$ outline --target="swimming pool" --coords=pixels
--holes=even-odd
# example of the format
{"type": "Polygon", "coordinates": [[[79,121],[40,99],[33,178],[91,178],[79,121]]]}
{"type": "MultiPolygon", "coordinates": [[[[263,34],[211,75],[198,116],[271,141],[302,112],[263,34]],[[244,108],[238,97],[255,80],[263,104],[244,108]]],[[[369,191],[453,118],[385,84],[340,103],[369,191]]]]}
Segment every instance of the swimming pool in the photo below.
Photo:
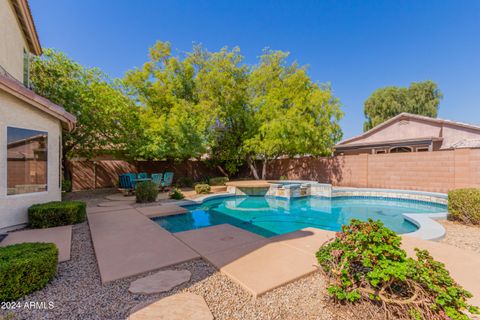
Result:
{"type": "Polygon", "coordinates": [[[341,229],[341,225],[348,224],[350,220],[355,219],[366,220],[370,218],[374,220],[381,220],[388,227],[398,233],[407,233],[417,230],[416,226],[404,218],[403,213],[419,214],[434,213],[446,210],[446,206],[441,204],[401,199],[366,197],[341,197],[327,198],[311,196],[291,199],[257,196],[234,196],[230,197],[208,200],[201,204],[186,207],[189,213],[165,217],[154,218],[154,221],[164,228],[171,232],[179,232],[227,223],[235,226],[266,237],[270,237],[294,231],[308,227],[337,231],[341,229]]]}

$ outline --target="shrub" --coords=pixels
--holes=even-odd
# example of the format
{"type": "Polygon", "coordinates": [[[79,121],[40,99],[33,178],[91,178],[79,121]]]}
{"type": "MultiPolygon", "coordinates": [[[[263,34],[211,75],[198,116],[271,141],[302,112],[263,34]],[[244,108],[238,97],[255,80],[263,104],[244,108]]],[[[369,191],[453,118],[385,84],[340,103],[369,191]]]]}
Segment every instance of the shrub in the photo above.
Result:
{"type": "Polygon", "coordinates": [[[176,184],[178,187],[192,187],[194,183],[193,179],[189,177],[179,177],[181,178],[177,179],[176,184]]]}
{"type": "Polygon", "coordinates": [[[29,226],[32,228],[46,228],[80,223],[86,221],[86,203],[79,201],[56,201],[40,204],[35,204],[28,208],[29,226]]]}
{"type": "Polygon", "coordinates": [[[62,180],[62,191],[69,192],[73,191],[72,190],[72,182],[69,180],[62,180]]]}
{"type": "Polygon", "coordinates": [[[197,194],[206,194],[210,193],[211,189],[210,185],[206,184],[198,184],[195,186],[195,190],[197,194]]]}
{"type": "Polygon", "coordinates": [[[184,198],[185,197],[181,190],[178,188],[172,188],[172,189],[169,194],[169,197],[172,199],[180,200],[184,198]]]}
{"type": "Polygon", "coordinates": [[[138,203],[142,203],[155,202],[158,195],[158,187],[154,182],[150,181],[144,181],[144,182],[137,183],[135,192],[136,196],[136,202],[138,203]]]}
{"type": "Polygon", "coordinates": [[[11,301],[16,300],[32,292],[40,289],[46,286],[55,276],[58,262],[58,250],[54,243],[23,243],[21,244],[16,244],[0,248],[0,301],[11,301]]]}
{"type": "Polygon", "coordinates": [[[288,177],[284,175],[283,175],[279,177],[279,180],[288,180],[288,177]]]}
{"type": "Polygon", "coordinates": [[[229,178],[227,177],[214,177],[209,179],[209,184],[212,186],[224,186],[229,180],[229,178]]]}
{"type": "Polygon", "coordinates": [[[349,226],[342,226],[342,232],[338,233],[334,239],[320,248],[316,255],[321,266],[327,274],[330,281],[328,292],[337,301],[341,301],[345,303],[361,301],[370,303],[372,307],[379,307],[392,318],[437,319],[469,319],[464,312],[478,313],[478,309],[467,304],[466,300],[472,296],[452,279],[442,263],[435,261],[427,251],[416,249],[416,259],[409,258],[406,253],[401,247],[401,238],[380,222],[361,222],[353,219],[349,226]]]}
{"type": "Polygon", "coordinates": [[[458,189],[449,191],[448,196],[448,209],[449,213],[448,218],[451,220],[458,220],[468,224],[480,224],[480,189],[470,188],[464,189],[458,189]]]}

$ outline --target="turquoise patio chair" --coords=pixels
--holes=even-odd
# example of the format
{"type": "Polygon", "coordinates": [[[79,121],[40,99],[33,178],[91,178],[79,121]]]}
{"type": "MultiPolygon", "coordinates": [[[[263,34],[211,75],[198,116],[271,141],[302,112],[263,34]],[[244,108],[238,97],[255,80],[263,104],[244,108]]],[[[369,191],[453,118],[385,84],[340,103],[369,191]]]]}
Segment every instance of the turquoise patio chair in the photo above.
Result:
{"type": "Polygon", "coordinates": [[[146,179],[148,178],[148,174],[144,172],[140,173],[138,173],[138,177],[136,178],[141,179],[146,179]]]}
{"type": "Polygon", "coordinates": [[[160,188],[162,184],[162,180],[163,174],[161,173],[152,173],[151,176],[152,182],[153,182],[158,186],[156,187],[160,188]]]}
{"type": "Polygon", "coordinates": [[[125,174],[120,174],[119,177],[119,188],[124,189],[125,189],[126,183],[125,178],[125,174]]]}
{"type": "Polygon", "coordinates": [[[163,191],[166,188],[170,188],[172,184],[174,174],[172,173],[174,172],[165,172],[163,176],[163,179],[161,185],[163,191]]]}
{"type": "Polygon", "coordinates": [[[137,174],[133,173],[127,173],[126,175],[125,173],[126,183],[125,188],[128,189],[132,190],[135,189],[136,182],[135,179],[137,179],[137,174]]]}

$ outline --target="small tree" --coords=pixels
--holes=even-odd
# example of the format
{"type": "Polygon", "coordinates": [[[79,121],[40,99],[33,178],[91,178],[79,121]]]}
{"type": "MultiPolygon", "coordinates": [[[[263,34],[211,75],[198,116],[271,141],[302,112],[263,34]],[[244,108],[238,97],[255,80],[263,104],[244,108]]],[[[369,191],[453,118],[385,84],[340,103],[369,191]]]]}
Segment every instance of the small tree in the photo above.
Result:
{"type": "Polygon", "coordinates": [[[403,112],[407,112],[432,117],[437,117],[439,104],[443,96],[436,83],[432,81],[423,81],[425,82],[412,83],[408,88],[391,86],[378,89],[365,101],[364,108],[364,112],[366,119],[364,123],[364,132],[391,118],[403,112]]]}
{"type": "Polygon", "coordinates": [[[265,179],[267,175],[267,165],[269,161],[283,155],[291,156],[304,155],[330,155],[334,144],[341,139],[342,132],[338,122],[342,116],[339,100],[334,97],[329,86],[315,84],[308,75],[305,67],[300,67],[297,63],[287,64],[288,53],[267,50],[262,57],[259,65],[255,67],[250,76],[250,101],[249,110],[251,114],[251,136],[245,140],[243,147],[247,153],[247,162],[254,177],[265,179]],[[261,176],[257,171],[255,160],[262,160],[261,176]]]}

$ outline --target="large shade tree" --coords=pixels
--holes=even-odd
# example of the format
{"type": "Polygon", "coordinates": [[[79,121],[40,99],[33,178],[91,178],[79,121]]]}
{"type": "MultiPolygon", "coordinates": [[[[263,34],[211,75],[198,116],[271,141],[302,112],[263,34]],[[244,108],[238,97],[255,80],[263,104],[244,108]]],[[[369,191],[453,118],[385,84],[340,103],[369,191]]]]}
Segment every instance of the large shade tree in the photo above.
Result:
{"type": "Polygon", "coordinates": [[[40,95],[63,107],[78,118],[76,128],[73,132],[64,132],[62,140],[62,149],[64,164],[64,178],[69,179],[68,167],[66,163],[70,157],[79,156],[91,158],[100,153],[129,150],[131,142],[136,140],[141,133],[139,129],[138,109],[130,98],[120,90],[120,84],[112,81],[98,69],[92,68],[86,68],[69,58],[65,54],[49,49],[44,49],[43,55],[33,59],[31,69],[31,78],[34,90],[40,95]]]}
{"type": "Polygon", "coordinates": [[[224,48],[217,52],[210,52],[200,46],[195,46],[192,51],[181,56],[173,56],[169,42],[157,42],[150,50],[149,60],[140,68],[128,72],[124,80],[128,93],[142,109],[141,116],[144,138],[137,149],[137,156],[147,159],[171,159],[182,160],[205,156],[226,175],[234,174],[247,160],[254,178],[266,178],[268,161],[282,156],[313,155],[331,155],[333,145],[340,139],[342,134],[338,122],[342,115],[339,102],[333,95],[329,86],[314,83],[308,75],[306,69],[295,63],[287,64],[288,53],[266,50],[258,65],[252,67],[245,64],[238,48],[231,50],[224,48]],[[261,174],[257,170],[256,165],[260,160],[262,164],[261,174]]]}
{"type": "Polygon", "coordinates": [[[150,49],[149,60],[142,67],[128,72],[124,80],[127,92],[135,99],[137,104],[143,108],[140,116],[144,133],[142,143],[137,146],[136,156],[145,159],[171,159],[184,160],[190,158],[199,158],[208,151],[209,141],[209,135],[214,123],[214,117],[211,106],[207,101],[200,99],[195,80],[198,70],[193,59],[182,59],[171,54],[171,47],[169,43],[158,42],[150,49]]]}
{"type": "Polygon", "coordinates": [[[182,160],[207,156],[209,161],[227,175],[235,173],[243,162],[242,144],[244,136],[248,131],[248,98],[247,94],[248,82],[248,68],[244,64],[238,48],[231,50],[224,48],[217,52],[210,52],[200,46],[195,46],[192,52],[179,56],[172,55],[170,43],[166,42],[157,42],[150,50],[149,60],[141,68],[128,72],[124,81],[130,94],[143,109],[141,117],[146,136],[138,150],[138,156],[147,159],[165,159],[182,160]]]}
{"type": "Polygon", "coordinates": [[[284,52],[266,50],[262,56],[259,64],[254,67],[250,75],[249,91],[250,95],[249,108],[252,117],[253,131],[252,135],[244,141],[244,148],[247,153],[247,161],[253,176],[257,179],[267,177],[267,169],[268,161],[283,156],[300,156],[309,155],[313,156],[328,155],[332,154],[332,147],[342,138],[342,132],[338,122],[342,116],[339,100],[334,96],[328,85],[319,85],[311,80],[305,67],[301,67],[296,63],[289,64],[287,60],[288,54],[284,52]],[[256,164],[259,159],[261,163],[261,173],[258,172],[256,164]]]}
{"type": "Polygon", "coordinates": [[[409,87],[397,87],[393,86],[381,88],[374,91],[370,97],[364,102],[364,113],[366,119],[364,123],[364,132],[391,118],[403,112],[405,112],[432,117],[437,117],[439,105],[443,95],[435,82],[430,81],[411,83],[409,87]]]}

